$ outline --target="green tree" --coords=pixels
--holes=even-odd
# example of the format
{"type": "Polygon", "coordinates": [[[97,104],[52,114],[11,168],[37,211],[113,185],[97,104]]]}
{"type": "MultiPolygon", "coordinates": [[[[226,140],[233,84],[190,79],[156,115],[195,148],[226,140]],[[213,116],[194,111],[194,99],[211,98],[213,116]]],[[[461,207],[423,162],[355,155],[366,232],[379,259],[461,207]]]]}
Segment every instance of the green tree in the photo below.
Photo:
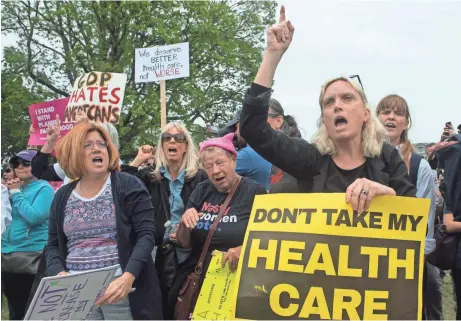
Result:
{"type": "Polygon", "coordinates": [[[122,72],[128,75],[121,121],[118,127],[122,146],[122,156],[132,154],[141,143],[156,143],[160,124],[159,85],[155,83],[134,84],[134,49],[183,42],[190,42],[190,77],[167,82],[167,104],[169,120],[179,119],[187,125],[196,140],[202,140],[206,134],[204,127],[194,124],[199,120],[205,123],[222,124],[241,106],[245,90],[254,76],[260,61],[264,43],[264,32],[266,27],[274,22],[276,3],[259,1],[116,1],[86,2],[23,1],[19,2],[2,2],[2,34],[15,33],[19,37],[18,50],[25,58],[24,67],[20,74],[27,83],[33,84],[57,98],[69,95],[71,86],[77,77],[92,70],[99,71],[122,72]]]}
{"type": "Polygon", "coordinates": [[[1,138],[2,136],[1,145],[3,160],[6,161],[8,157],[26,148],[29,136],[29,132],[30,120],[27,107],[32,104],[40,102],[52,97],[51,93],[36,85],[25,86],[22,74],[25,61],[24,55],[14,48],[6,48],[4,54],[4,59],[1,74],[2,81],[1,86],[1,138]]]}

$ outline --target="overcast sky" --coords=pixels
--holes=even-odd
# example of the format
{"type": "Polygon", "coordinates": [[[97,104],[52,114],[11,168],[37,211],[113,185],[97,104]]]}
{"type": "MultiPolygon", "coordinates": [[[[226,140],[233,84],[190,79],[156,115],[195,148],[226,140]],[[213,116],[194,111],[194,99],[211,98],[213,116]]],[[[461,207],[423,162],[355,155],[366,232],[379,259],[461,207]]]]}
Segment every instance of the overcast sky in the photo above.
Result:
{"type": "Polygon", "coordinates": [[[280,101],[287,114],[293,114],[306,133],[306,138],[310,139],[316,128],[316,122],[320,115],[318,100],[321,85],[328,79],[343,75],[359,74],[373,111],[380,99],[389,94],[398,94],[405,98],[409,105],[413,120],[413,125],[409,133],[413,143],[434,141],[438,139],[446,122],[451,121],[456,126],[461,123],[461,18],[461,2],[433,1],[344,2],[328,1],[300,1],[289,0],[278,3],[285,5],[287,18],[291,20],[295,28],[294,38],[290,47],[281,61],[275,76],[274,97],[280,101]]]}
{"type": "MultiPolygon", "coordinates": [[[[410,107],[413,119],[413,126],[410,131],[410,137],[413,143],[433,141],[439,139],[444,123],[451,120],[456,126],[461,123],[461,101],[459,94],[461,90],[461,1],[387,1],[353,2],[288,0],[278,3],[285,5],[287,17],[295,27],[294,39],[278,68],[275,78],[274,97],[282,103],[286,113],[294,115],[305,134],[305,139],[310,139],[316,128],[316,122],[320,114],[318,99],[321,85],[328,79],[342,75],[359,74],[373,111],[381,98],[389,94],[399,94],[406,99],[410,107]]],[[[15,37],[2,36],[2,47],[14,43],[15,37]]]]}

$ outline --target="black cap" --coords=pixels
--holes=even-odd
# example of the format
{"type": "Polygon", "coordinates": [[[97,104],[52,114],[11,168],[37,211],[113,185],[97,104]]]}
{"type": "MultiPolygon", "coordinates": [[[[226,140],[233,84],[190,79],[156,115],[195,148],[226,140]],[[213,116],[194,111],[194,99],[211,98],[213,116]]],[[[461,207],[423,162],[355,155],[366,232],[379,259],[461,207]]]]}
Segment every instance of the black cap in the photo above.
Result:
{"type": "Polygon", "coordinates": [[[230,128],[235,130],[235,127],[238,122],[240,122],[241,110],[240,110],[238,111],[237,111],[233,119],[227,123],[226,127],[230,128]]]}

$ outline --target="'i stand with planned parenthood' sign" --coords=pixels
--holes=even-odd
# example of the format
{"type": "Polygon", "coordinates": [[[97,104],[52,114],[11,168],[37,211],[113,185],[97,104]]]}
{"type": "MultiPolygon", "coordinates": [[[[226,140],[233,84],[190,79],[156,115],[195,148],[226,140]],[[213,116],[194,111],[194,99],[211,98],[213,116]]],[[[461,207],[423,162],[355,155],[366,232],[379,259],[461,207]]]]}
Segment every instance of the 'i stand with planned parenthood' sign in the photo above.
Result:
{"type": "Polygon", "coordinates": [[[157,47],[136,49],[135,54],[135,83],[152,82],[188,77],[189,75],[189,42],[157,47]]]}

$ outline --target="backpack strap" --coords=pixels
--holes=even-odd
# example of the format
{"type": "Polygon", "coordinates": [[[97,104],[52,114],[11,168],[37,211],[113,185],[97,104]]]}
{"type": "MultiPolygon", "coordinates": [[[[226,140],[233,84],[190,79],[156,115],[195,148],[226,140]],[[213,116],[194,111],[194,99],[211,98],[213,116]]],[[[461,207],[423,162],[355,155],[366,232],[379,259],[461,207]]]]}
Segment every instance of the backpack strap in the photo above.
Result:
{"type": "Polygon", "coordinates": [[[423,157],[416,153],[412,153],[410,160],[410,166],[409,173],[412,184],[416,187],[417,187],[418,170],[419,168],[420,163],[423,158],[423,157]]]}

